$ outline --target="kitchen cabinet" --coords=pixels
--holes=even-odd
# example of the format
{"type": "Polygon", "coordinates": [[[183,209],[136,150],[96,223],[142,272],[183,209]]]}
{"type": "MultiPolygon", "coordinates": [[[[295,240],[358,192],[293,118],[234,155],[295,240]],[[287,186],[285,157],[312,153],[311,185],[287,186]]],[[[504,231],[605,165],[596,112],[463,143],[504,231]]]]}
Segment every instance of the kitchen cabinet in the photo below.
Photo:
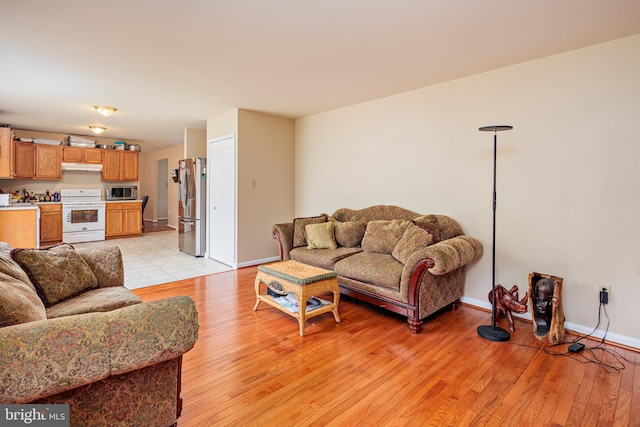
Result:
{"type": "Polygon", "coordinates": [[[102,181],[137,181],[139,165],[138,152],[122,150],[105,150],[103,154],[103,162],[102,181]]]}
{"type": "Polygon", "coordinates": [[[62,205],[58,203],[53,204],[39,204],[38,206],[40,210],[40,246],[62,242],[62,205]]]}
{"type": "Polygon", "coordinates": [[[38,210],[36,206],[27,204],[26,206],[4,208],[0,208],[0,241],[5,242],[15,248],[34,248],[38,247],[38,210]]]}
{"type": "Polygon", "coordinates": [[[37,180],[60,180],[62,175],[61,170],[61,147],[59,146],[35,144],[35,171],[34,178],[37,180]]]}
{"type": "Polygon", "coordinates": [[[141,201],[134,201],[130,202],[107,202],[105,210],[105,234],[106,238],[128,236],[136,236],[142,234],[142,205],[141,201]]]}
{"type": "Polygon", "coordinates": [[[14,178],[19,179],[33,179],[35,175],[35,144],[28,142],[24,142],[14,141],[14,178]]]}
{"type": "Polygon", "coordinates": [[[98,148],[88,148],[69,146],[65,146],[62,150],[62,161],[72,163],[80,163],[101,164],[102,162],[103,150],[98,148]]]}
{"type": "Polygon", "coordinates": [[[0,178],[13,178],[13,144],[12,138],[11,129],[3,126],[0,130],[0,178]]]}
{"type": "Polygon", "coordinates": [[[61,151],[59,146],[41,145],[28,142],[13,141],[14,153],[13,178],[20,179],[61,180],[61,151]]]}
{"type": "Polygon", "coordinates": [[[121,154],[122,169],[121,176],[123,181],[137,181],[139,176],[139,162],[139,153],[131,151],[122,151],[121,154]]]}

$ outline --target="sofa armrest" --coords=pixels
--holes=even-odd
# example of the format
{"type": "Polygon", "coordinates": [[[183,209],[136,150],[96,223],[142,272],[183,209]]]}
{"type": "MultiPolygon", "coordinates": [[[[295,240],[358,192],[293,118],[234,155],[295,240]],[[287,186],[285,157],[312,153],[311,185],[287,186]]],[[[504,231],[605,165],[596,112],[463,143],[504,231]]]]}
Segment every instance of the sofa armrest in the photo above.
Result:
{"type": "Polygon", "coordinates": [[[434,275],[443,275],[455,270],[480,258],[483,253],[483,249],[482,245],[477,239],[464,235],[460,235],[420,249],[412,254],[405,265],[405,271],[413,271],[419,263],[423,267],[430,273],[434,275]],[[424,260],[429,260],[429,263],[421,262],[424,260]]]}
{"type": "Polygon", "coordinates": [[[189,296],[178,296],[127,307],[119,310],[122,315],[113,316],[110,322],[111,354],[111,374],[116,375],[175,358],[187,352],[194,346],[198,336],[198,316],[195,304],[189,296]]]}
{"type": "Polygon", "coordinates": [[[197,338],[198,325],[195,304],[189,297],[175,297],[131,306],[108,312],[90,313],[44,320],[0,328],[0,403],[24,403],[98,381],[111,376],[135,370],[177,357],[192,348],[197,338]]]}
{"type": "Polygon", "coordinates": [[[279,250],[280,260],[289,260],[290,258],[289,253],[293,247],[293,232],[294,230],[293,223],[284,223],[280,224],[274,224],[272,230],[273,234],[273,238],[278,241],[278,246],[279,250]]]}
{"type": "Polygon", "coordinates": [[[101,288],[119,286],[124,286],[124,272],[123,261],[120,249],[116,246],[109,246],[100,248],[80,248],[75,250],[84,260],[89,266],[98,280],[98,287],[101,288]]]}

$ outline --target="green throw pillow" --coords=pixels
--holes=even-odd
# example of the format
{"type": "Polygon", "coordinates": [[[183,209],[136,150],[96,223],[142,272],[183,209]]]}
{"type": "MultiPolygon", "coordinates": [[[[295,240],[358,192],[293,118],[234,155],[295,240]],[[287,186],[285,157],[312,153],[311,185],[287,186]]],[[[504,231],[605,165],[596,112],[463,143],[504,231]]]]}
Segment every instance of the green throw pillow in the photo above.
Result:
{"type": "Polygon", "coordinates": [[[297,247],[306,246],[307,244],[305,229],[306,225],[310,224],[323,223],[327,221],[327,215],[323,214],[318,216],[312,217],[298,218],[294,219],[293,224],[294,228],[293,241],[293,248],[297,247]]]}
{"type": "Polygon", "coordinates": [[[307,249],[336,249],[337,247],[336,241],[334,235],[334,222],[323,222],[325,223],[310,224],[305,227],[306,237],[308,244],[307,249]]]}

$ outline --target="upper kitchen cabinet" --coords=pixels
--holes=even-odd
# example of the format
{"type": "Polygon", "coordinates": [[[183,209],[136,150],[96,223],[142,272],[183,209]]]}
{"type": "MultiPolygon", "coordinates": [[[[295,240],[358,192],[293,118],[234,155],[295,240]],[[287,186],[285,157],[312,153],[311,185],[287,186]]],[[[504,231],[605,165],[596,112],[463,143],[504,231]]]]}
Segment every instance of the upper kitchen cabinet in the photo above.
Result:
{"type": "Polygon", "coordinates": [[[139,177],[139,152],[122,151],[122,169],[121,174],[122,180],[127,181],[137,181],[139,177]]]}
{"type": "Polygon", "coordinates": [[[138,152],[122,150],[105,150],[103,154],[103,160],[102,181],[138,181],[138,152]]]}
{"type": "Polygon", "coordinates": [[[14,141],[14,154],[13,177],[17,179],[33,179],[35,175],[35,145],[30,142],[24,142],[14,141]]]}
{"type": "Polygon", "coordinates": [[[38,180],[60,180],[62,175],[61,168],[61,146],[43,145],[35,144],[35,173],[34,178],[38,180]]]}
{"type": "Polygon", "coordinates": [[[2,127],[0,130],[0,178],[13,178],[13,149],[12,140],[11,129],[7,127],[2,127]]]}
{"type": "Polygon", "coordinates": [[[9,177],[17,179],[59,180],[61,179],[61,150],[59,146],[41,145],[28,142],[13,141],[13,172],[9,171],[9,177]]]}
{"type": "Polygon", "coordinates": [[[88,148],[69,146],[65,146],[62,150],[62,161],[72,163],[80,163],[101,164],[102,162],[103,150],[98,148],[88,148]]]}

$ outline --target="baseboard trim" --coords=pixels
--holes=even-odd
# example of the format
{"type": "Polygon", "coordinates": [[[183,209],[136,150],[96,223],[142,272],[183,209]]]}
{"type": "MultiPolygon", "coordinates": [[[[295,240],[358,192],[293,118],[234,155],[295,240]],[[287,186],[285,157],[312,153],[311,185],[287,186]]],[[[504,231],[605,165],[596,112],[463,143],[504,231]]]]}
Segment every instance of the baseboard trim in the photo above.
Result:
{"type": "Polygon", "coordinates": [[[255,260],[247,261],[245,262],[237,263],[237,268],[240,268],[253,266],[263,264],[268,262],[272,262],[277,261],[281,258],[277,257],[272,257],[255,260]]]}
{"type": "MultiPolygon", "coordinates": [[[[638,339],[606,331],[599,329],[592,333],[594,327],[590,327],[574,323],[565,321],[565,329],[584,335],[591,334],[592,338],[602,339],[606,332],[606,339],[605,341],[630,347],[637,350],[640,349],[640,339],[638,339]]],[[[460,302],[476,307],[486,309],[490,314],[492,306],[488,301],[483,301],[471,298],[462,297],[460,302]]],[[[528,312],[524,314],[511,313],[516,317],[530,321],[532,321],[532,315],[528,312]]]]}

